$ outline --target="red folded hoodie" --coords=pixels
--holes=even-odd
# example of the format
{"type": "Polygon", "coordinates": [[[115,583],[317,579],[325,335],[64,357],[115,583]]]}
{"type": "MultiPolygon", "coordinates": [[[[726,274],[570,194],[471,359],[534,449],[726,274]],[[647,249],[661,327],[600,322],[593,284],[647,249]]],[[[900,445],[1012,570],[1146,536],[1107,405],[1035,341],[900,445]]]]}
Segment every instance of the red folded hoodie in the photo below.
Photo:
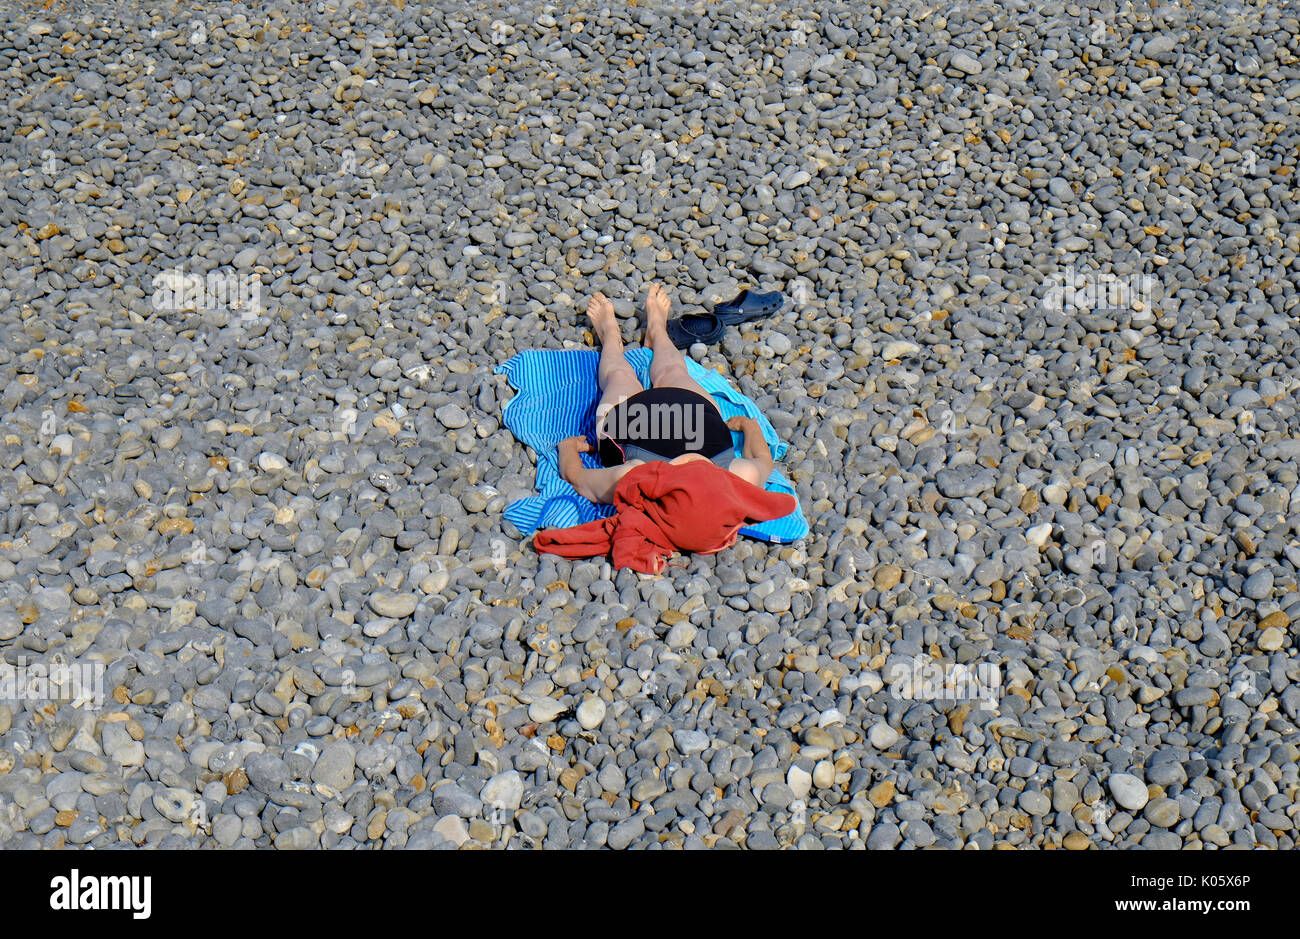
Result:
{"type": "Polygon", "coordinates": [[[735,543],[739,529],[748,523],[780,518],[795,511],[798,504],[792,495],[766,491],[707,460],[697,460],[675,466],[665,461],[650,461],[629,471],[620,481],[614,493],[615,515],[568,528],[537,531],[534,541],[535,550],[568,558],[584,558],[611,554],[615,568],[629,567],[643,573],[660,573],[675,550],[706,554],[721,551],[735,543]]]}

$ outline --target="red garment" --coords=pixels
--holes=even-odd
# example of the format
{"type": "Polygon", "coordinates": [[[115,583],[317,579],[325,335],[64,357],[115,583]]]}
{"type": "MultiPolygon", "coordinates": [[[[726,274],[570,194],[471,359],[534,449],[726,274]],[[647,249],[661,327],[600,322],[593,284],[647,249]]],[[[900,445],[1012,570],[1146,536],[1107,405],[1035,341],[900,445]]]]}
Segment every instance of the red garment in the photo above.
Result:
{"type": "Polygon", "coordinates": [[[615,515],[568,528],[537,531],[534,541],[535,550],[573,559],[611,554],[615,568],[629,567],[643,573],[660,573],[675,550],[706,554],[721,551],[735,543],[739,529],[747,523],[777,519],[795,511],[798,504],[792,495],[766,491],[705,459],[674,465],[664,461],[650,461],[629,471],[620,481],[614,493],[615,515]]]}

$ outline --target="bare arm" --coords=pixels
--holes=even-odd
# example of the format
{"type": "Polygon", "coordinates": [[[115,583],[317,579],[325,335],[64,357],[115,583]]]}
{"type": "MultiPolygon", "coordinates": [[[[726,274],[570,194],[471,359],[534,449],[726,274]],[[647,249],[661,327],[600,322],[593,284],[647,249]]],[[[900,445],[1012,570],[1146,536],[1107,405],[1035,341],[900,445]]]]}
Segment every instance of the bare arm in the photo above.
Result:
{"type": "Polygon", "coordinates": [[[593,450],[585,437],[569,437],[559,443],[558,447],[560,476],[572,485],[580,496],[598,504],[612,504],[614,492],[619,482],[637,463],[626,464],[607,468],[592,469],[582,466],[580,454],[593,450]]]}
{"type": "Polygon", "coordinates": [[[733,460],[730,466],[732,472],[752,483],[761,487],[765,485],[774,467],[770,449],[756,420],[746,417],[736,417],[727,422],[728,428],[743,432],[742,459],[733,460]]]}

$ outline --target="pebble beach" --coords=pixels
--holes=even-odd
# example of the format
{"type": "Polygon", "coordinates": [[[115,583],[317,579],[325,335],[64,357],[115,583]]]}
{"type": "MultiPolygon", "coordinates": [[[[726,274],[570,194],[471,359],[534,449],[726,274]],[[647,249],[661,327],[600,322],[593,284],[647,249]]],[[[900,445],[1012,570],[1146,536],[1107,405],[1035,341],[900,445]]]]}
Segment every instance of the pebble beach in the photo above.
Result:
{"type": "Polygon", "coordinates": [[[1300,839],[1300,330],[1300,198],[1300,10],[1287,3],[628,3],[498,4],[443,2],[77,3],[5,3],[0,34],[0,848],[462,849],[1294,849],[1300,839]],[[793,545],[745,539],[716,556],[681,556],[659,577],[537,554],[501,512],[533,491],[537,457],[501,423],[513,391],[494,369],[524,349],[592,349],[586,298],[606,293],[635,345],[650,283],[666,285],[676,314],[702,311],[746,288],[783,290],[787,308],[687,352],[756,401],[789,449],[780,463],[813,530],[793,545]]]}

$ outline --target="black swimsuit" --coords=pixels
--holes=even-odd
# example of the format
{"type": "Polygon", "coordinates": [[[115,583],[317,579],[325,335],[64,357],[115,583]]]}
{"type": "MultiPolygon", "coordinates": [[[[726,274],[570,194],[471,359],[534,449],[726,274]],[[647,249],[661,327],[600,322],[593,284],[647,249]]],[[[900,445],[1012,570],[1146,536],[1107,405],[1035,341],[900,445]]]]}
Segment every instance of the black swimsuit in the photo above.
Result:
{"type": "Polygon", "coordinates": [[[697,453],[726,469],[734,458],[734,445],[731,433],[716,406],[697,392],[675,387],[643,389],[607,412],[598,440],[601,463],[608,468],[632,460],[670,460],[688,453],[697,453]]]}

